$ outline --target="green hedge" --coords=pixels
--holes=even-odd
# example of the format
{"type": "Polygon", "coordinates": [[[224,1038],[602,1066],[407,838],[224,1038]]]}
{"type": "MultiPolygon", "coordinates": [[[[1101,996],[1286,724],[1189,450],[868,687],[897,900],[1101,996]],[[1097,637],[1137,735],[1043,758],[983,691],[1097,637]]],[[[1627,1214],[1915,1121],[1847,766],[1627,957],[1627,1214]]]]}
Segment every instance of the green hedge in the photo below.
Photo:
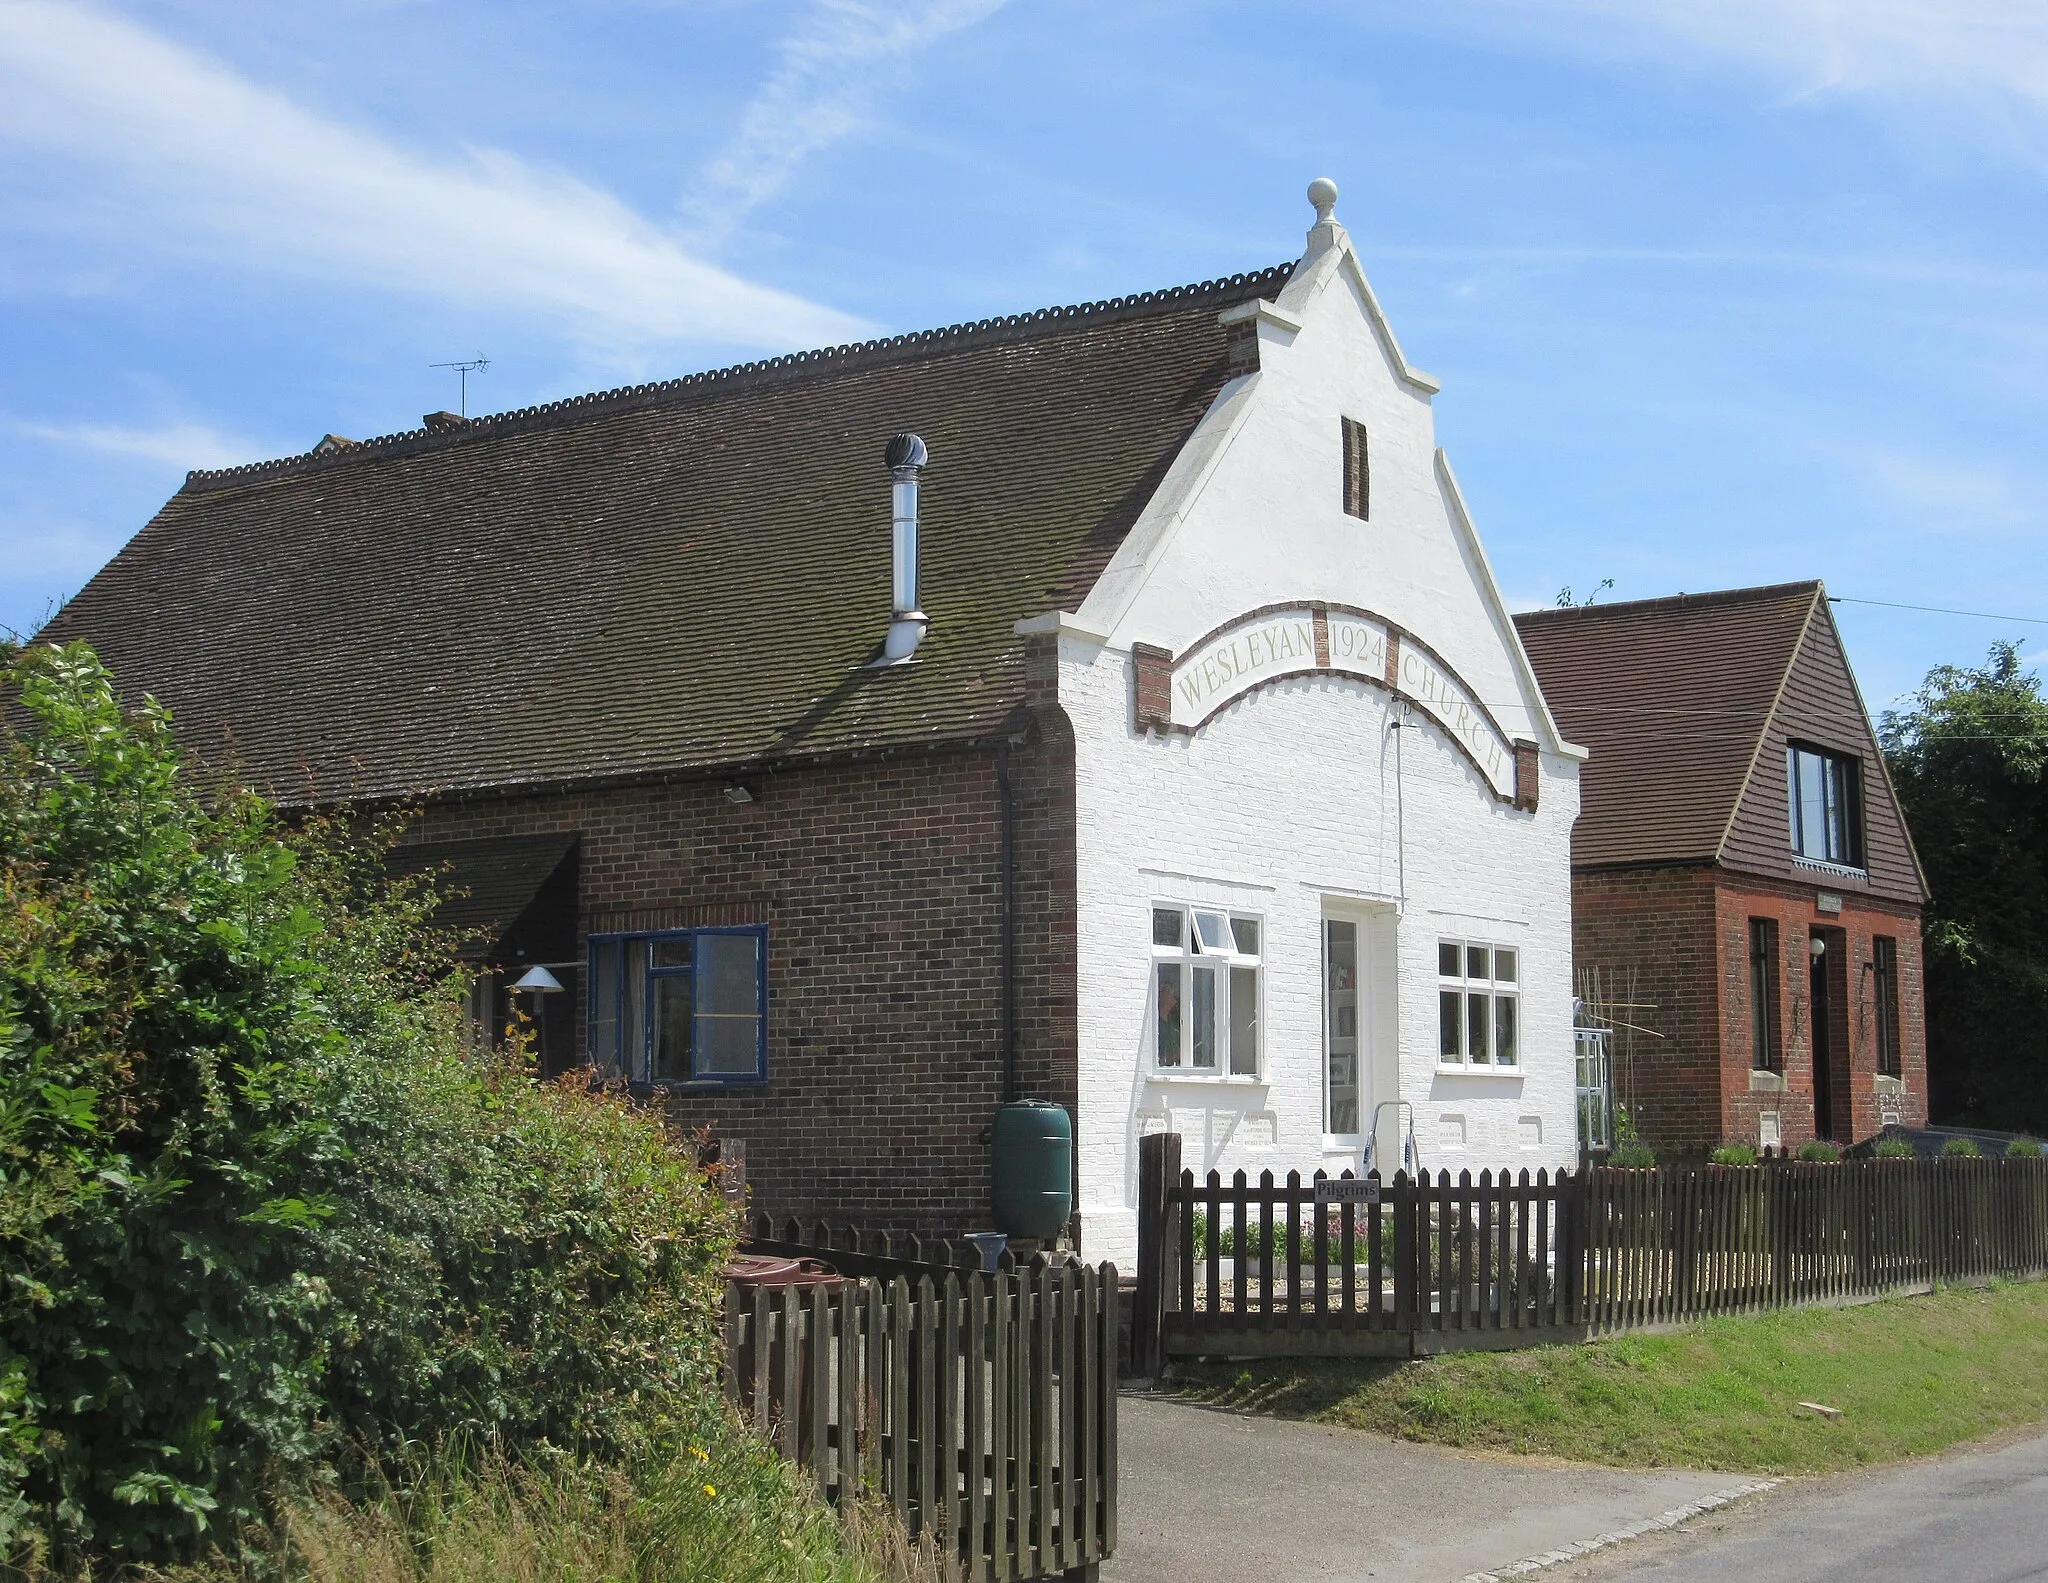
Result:
{"type": "Polygon", "coordinates": [[[383,882],[380,845],[324,824],[288,828],[263,800],[227,786],[202,797],[186,773],[162,709],[122,711],[107,673],[88,649],[41,646],[14,656],[0,679],[15,721],[0,763],[0,1555],[25,1549],[156,1562],[236,1543],[275,1492],[454,1438],[602,1456],[629,1449],[712,1392],[718,1269],[735,1234],[728,1211],[654,1116],[574,1085],[541,1086],[521,1061],[467,1056],[446,946],[423,928],[432,897],[383,882]]]}

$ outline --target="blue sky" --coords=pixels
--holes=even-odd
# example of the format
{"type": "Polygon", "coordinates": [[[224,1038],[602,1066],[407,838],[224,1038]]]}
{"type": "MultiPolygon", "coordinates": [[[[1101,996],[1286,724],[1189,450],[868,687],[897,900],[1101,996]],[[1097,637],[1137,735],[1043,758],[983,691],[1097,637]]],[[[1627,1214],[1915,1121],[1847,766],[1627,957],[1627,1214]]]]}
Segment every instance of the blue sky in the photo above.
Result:
{"type": "MultiPolygon", "coordinates": [[[[316,8],[228,0],[0,1],[0,624],[24,629],[77,588],[197,466],[222,465],[405,428],[455,400],[454,376],[429,365],[487,352],[470,410],[495,410],[790,349],[1197,280],[1294,257],[1309,218],[1304,183],[1327,173],[1406,351],[1445,382],[1437,421],[1512,601],[1529,606],[1612,577],[1619,598],[1821,575],[1836,595],[2048,618],[2048,9],[2037,0],[1459,0],[1241,5],[1050,0],[563,0],[333,0],[316,8]]],[[[1929,667],[2048,629],[1846,604],[1837,610],[1873,709],[1910,690],[1929,667]]]]}

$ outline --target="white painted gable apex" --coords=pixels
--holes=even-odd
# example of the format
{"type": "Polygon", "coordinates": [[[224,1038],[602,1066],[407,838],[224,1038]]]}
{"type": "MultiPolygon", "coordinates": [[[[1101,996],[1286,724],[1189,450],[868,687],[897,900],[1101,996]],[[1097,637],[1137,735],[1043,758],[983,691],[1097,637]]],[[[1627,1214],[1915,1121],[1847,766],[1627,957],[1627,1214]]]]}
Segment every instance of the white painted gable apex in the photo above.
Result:
{"type": "Polygon", "coordinates": [[[1251,322],[1259,342],[1259,367],[1225,384],[1078,611],[1049,613],[1018,623],[1019,633],[1054,632],[1119,650],[1141,640],[1178,652],[1217,623],[1272,600],[1329,599],[1373,610],[1432,641],[1503,716],[1555,754],[1584,756],[1564,740],[1549,712],[1446,458],[1434,445],[1430,400],[1440,383],[1408,363],[1335,209],[1336,185],[1319,179],[1308,194],[1318,213],[1303,257],[1276,299],[1239,304],[1220,315],[1225,324],[1251,322]],[[1338,489],[1332,474],[1327,501],[1254,500],[1241,495],[1261,447],[1302,441],[1328,449],[1296,473],[1329,474],[1339,438],[1331,379],[1346,387],[1373,432],[1375,497],[1384,485],[1391,499],[1369,533],[1400,521],[1415,542],[1369,558],[1341,547],[1343,529],[1331,527],[1338,489]],[[1241,521],[1286,519],[1304,542],[1287,546],[1301,576],[1279,575],[1261,587],[1215,552],[1218,517],[1241,521]],[[1283,441],[1293,414],[1295,439],[1283,441]],[[1298,418],[1316,412],[1306,431],[1298,418]]]}
{"type": "Polygon", "coordinates": [[[1223,314],[1224,322],[1256,314],[1262,319],[1300,329],[1317,299],[1340,273],[1356,285],[1396,378],[1429,396],[1441,391],[1441,381],[1411,366],[1357,256],[1345,227],[1335,219],[1336,185],[1325,177],[1310,184],[1309,197],[1318,217],[1308,234],[1306,251],[1274,303],[1243,304],[1223,314]]]}

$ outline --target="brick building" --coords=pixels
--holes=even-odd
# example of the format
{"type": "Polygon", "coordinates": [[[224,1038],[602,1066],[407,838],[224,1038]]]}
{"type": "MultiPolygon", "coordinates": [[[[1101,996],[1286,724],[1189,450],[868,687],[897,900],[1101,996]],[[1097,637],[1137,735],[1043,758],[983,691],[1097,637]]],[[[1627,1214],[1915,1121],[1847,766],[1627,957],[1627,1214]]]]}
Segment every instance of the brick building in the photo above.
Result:
{"type": "Polygon", "coordinates": [[[1092,1257],[1128,1253],[1138,1135],[1175,1126],[1198,1167],[1351,1166],[1378,1122],[1389,1148],[1413,1129],[1429,1164],[1556,1166],[1574,1156],[1568,855],[1580,757],[1550,718],[1431,427],[1435,382],[1406,363],[1321,183],[1307,251],[1298,262],[1221,281],[794,356],[472,420],[437,413],[418,431],[192,478],[50,628],[95,642],[125,689],[163,698],[195,753],[228,759],[288,804],[418,807],[404,861],[448,870],[479,940],[480,1009],[535,964],[571,991],[543,1000],[547,1059],[616,1073],[745,1148],[756,1200],[770,1209],[957,1228],[987,1223],[991,1115],[1007,1097],[1054,1099],[1076,1117],[1078,1229],[1092,1257]]]}
{"type": "Polygon", "coordinates": [[[1575,969],[1593,1021],[1615,1026],[1617,1091],[1653,1145],[1696,1153],[1723,1141],[1793,1145],[1810,1139],[1863,1140],[1888,1122],[1924,1125],[1927,1101],[1920,918],[1925,882],[1821,584],[1812,582],[1519,615],[1516,621],[1553,709],[1572,738],[1590,747],[1572,855],[1575,969]]]}

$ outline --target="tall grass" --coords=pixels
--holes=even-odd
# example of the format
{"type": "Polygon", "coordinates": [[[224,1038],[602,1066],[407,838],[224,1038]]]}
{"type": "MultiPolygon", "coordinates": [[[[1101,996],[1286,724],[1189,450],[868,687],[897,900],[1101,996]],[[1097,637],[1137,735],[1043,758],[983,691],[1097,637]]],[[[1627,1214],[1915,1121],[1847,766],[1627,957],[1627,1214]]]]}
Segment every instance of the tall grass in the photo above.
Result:
{"type": "Polygon", "coordinates": [[[289,1569],[311,1583],[885,1583],[942,1583],[944,1575],[931,1548],[914,1546],[887,1512],[859,1508],[842,1519],[805,1490],[797,1473],[758,1442],[722,1434],[671,1447],[632,1475],[615,1468],[539,1467],[496,1456],[445,1460],[414,1485],[360,1504],[334,1499],[296,1503],[285,1511],[278,1536],[289,1569]]]}
{"type": "MultiPolygon", "coordinates": [[[[664,1447],[632,1469],[516,1458],[495,1450],[449,1448],[354,1501],[332,1491],[282,1500],[269,1531],[251,1535],[239,1558],[163,1570],[135,1569],[119,1574],[124,1583],[949,1583],[950,1574],[935,1544],[911,1540],[892,1509],[863,1503],[837,1513],[818,1500],[795,1469],[749,1435],[720,1427],[664,1447]]],[[[5,1583],[100,1583],[117,1575],[88,1563],[62,1570],[28,1561],[17,1569],[0,1568],[5,1583]]]]}

